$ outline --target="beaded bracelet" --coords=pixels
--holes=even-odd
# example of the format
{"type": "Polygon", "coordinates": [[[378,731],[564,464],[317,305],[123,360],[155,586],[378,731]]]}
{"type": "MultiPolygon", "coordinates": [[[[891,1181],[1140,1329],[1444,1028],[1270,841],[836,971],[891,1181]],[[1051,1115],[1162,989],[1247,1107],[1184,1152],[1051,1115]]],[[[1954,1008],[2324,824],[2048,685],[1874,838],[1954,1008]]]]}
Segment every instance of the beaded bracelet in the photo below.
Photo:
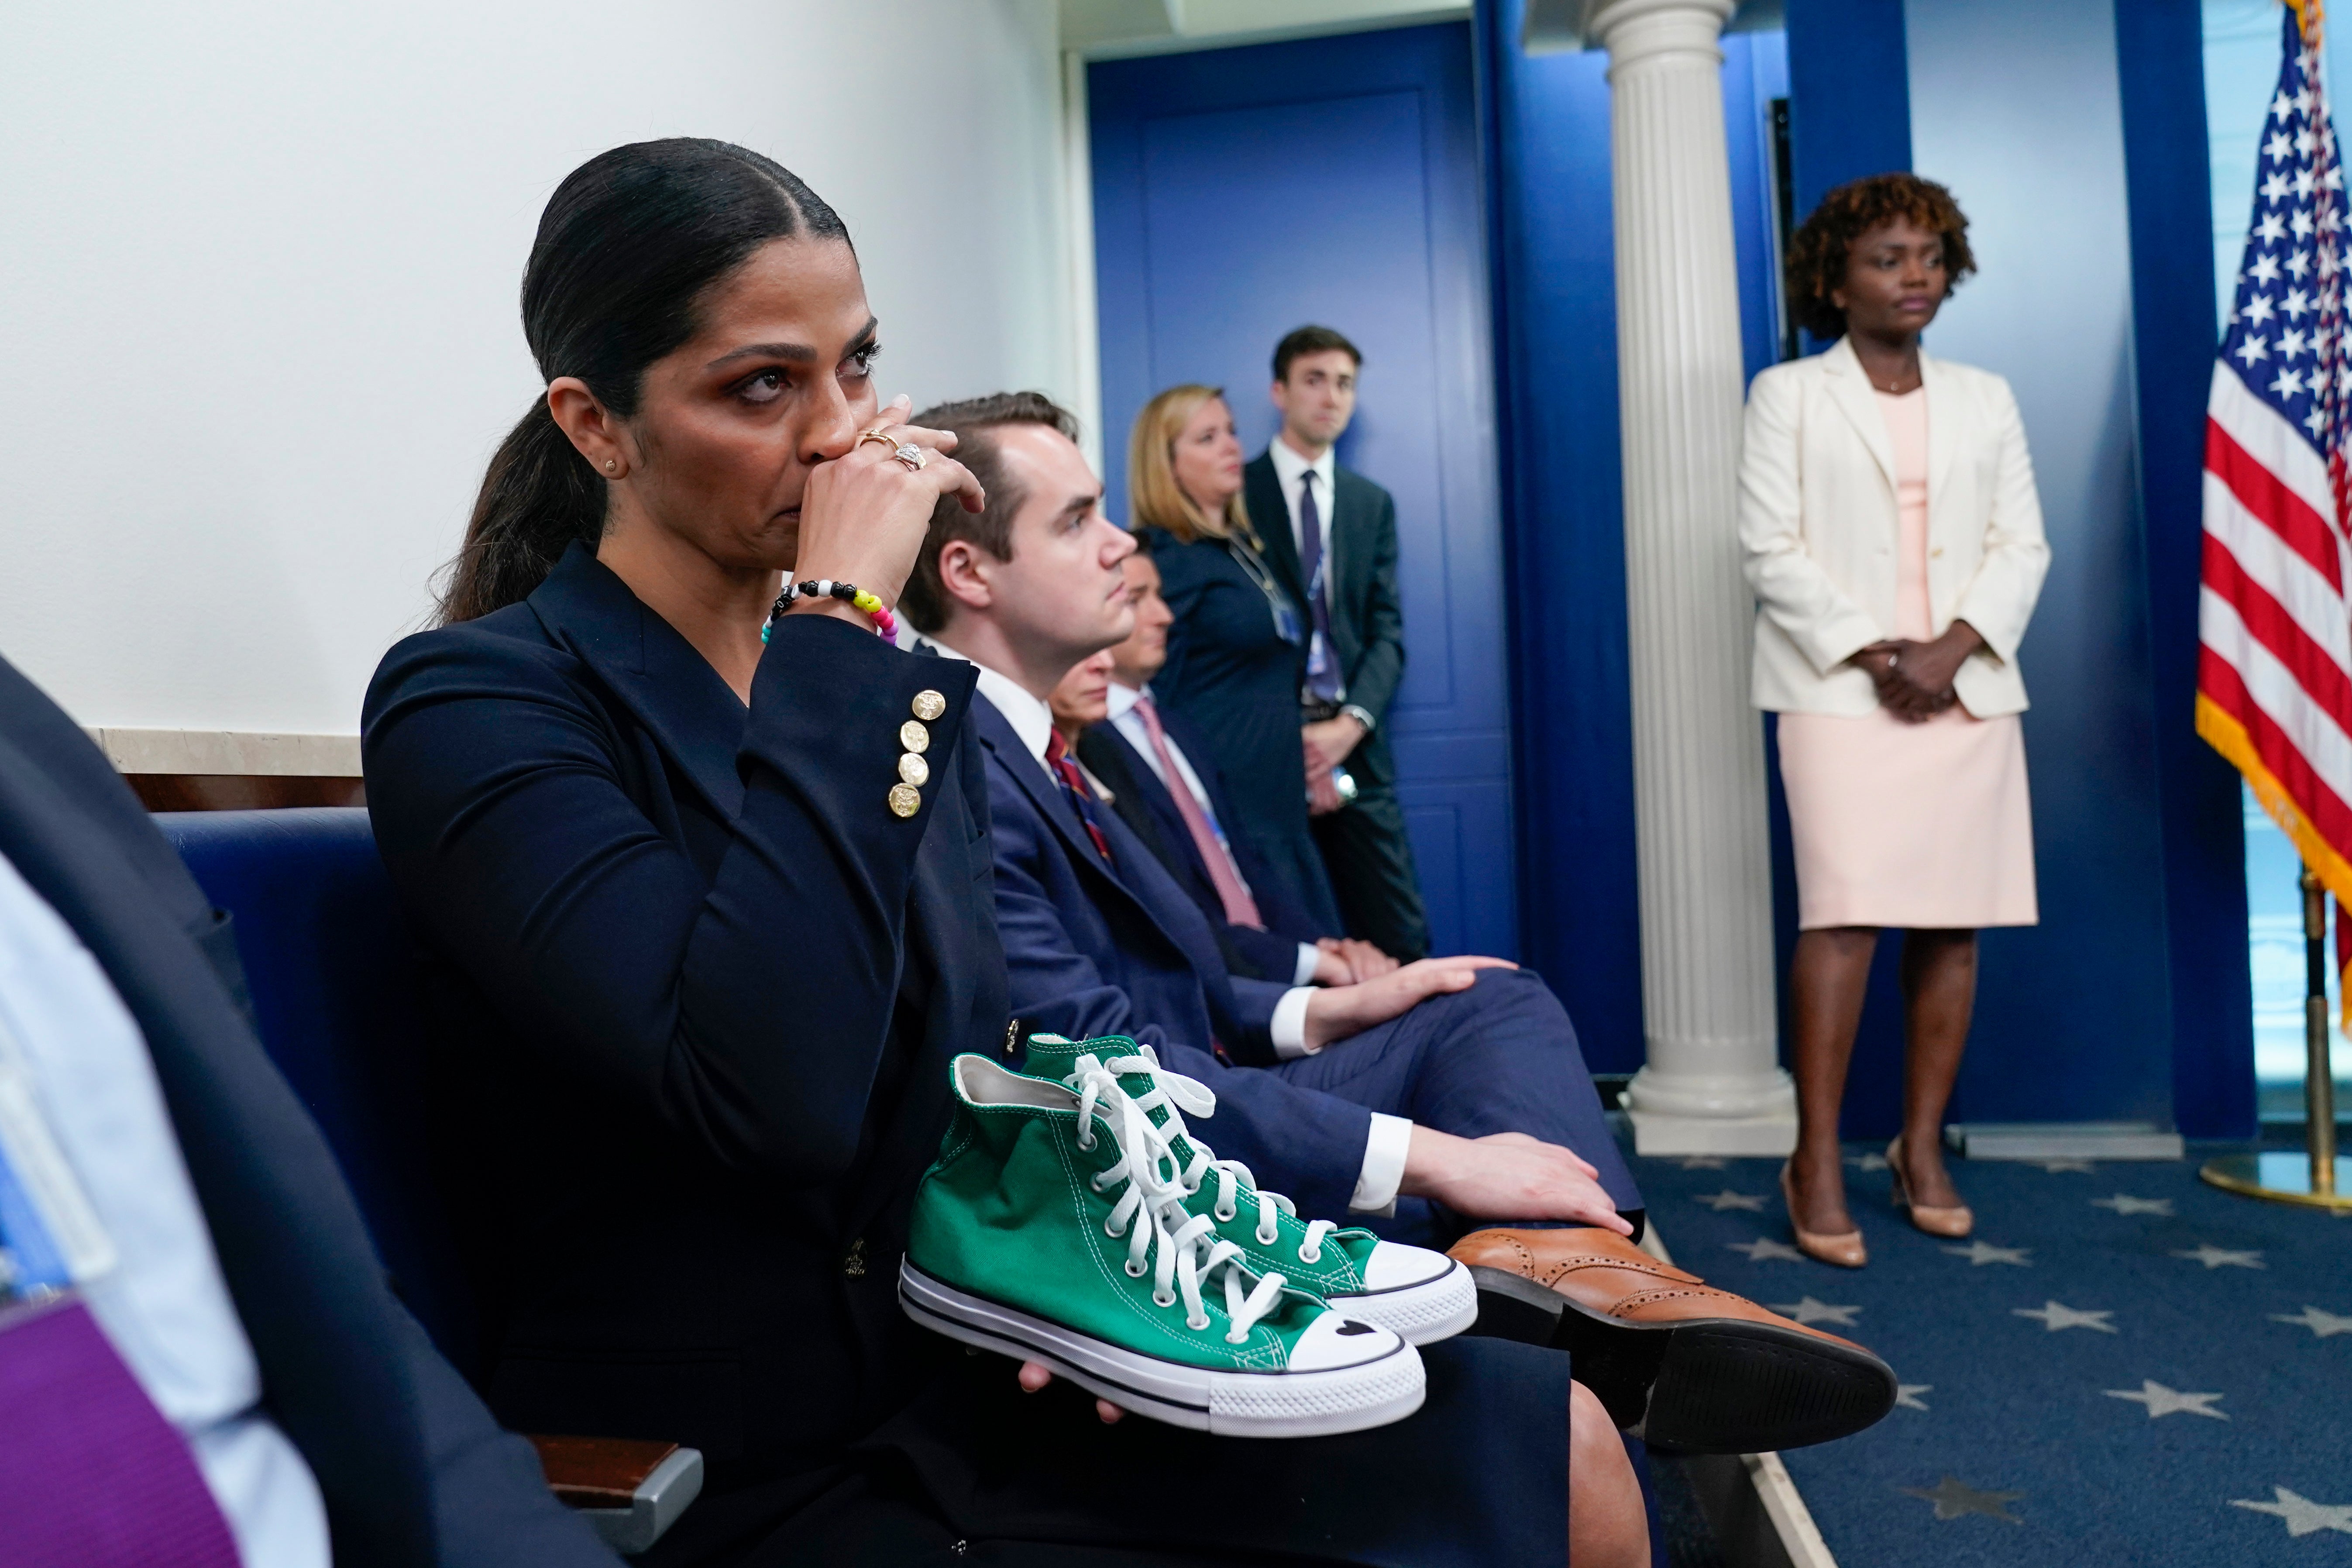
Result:
{"type": "Polygon", "coordinates": [[[894,615],[876,595],[851,584],[826,579],[787,583],[772,605],[768,626],[763,626],[761,641],[767,643],[773,622],[783,616],[796,597],[830,597],[852,605],[873,620],[878,636],[896,641],[897,625],[894,615]]]}

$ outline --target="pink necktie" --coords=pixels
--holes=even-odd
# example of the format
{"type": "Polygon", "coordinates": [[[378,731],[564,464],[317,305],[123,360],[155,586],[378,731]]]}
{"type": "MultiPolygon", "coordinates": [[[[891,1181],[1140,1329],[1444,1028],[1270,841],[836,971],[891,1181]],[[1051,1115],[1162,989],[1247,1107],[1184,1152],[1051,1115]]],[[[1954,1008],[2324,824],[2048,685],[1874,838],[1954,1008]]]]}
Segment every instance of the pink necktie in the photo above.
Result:
{"type": "Polygon", "coordinates": [[[1176,763],[1151,699],[1139,695],[1136,704],[1171,794],[1223,905],[1227,923],[1262,929],[1262,919],[1225,846],[1176,763]]]}

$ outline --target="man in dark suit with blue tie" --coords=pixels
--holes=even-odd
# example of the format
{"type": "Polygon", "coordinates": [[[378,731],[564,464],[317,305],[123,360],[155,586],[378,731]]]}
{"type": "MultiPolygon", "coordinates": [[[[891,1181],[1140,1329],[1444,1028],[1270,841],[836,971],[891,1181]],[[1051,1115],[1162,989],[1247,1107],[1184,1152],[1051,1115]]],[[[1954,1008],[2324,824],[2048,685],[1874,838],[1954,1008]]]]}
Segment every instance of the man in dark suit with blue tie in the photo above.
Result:
{"type": "Polygon", "coordinates": [[[1347,933],[1403,960],[1428,952],[1429,928],[1395,784],[1386,720],[1405,665],[1394,501],[1383,488],[1337,463],[1334,447],[1354,415],[1361,354],[1347,338],[1328,327],[1306,325],[1286,335],[1274,351],[1272,395],[1283,422],[1267,450],[1244,468],[1244,501],[1264,542],[1265,560],[1297,603],[1307,605],[1310,625],[1302,700],[1304,739],[1329,767],[1344,769],[1353,786],[1352,798],[1343,797],[1326,769],[1309,769],[1311,824],[1347,933]]]}

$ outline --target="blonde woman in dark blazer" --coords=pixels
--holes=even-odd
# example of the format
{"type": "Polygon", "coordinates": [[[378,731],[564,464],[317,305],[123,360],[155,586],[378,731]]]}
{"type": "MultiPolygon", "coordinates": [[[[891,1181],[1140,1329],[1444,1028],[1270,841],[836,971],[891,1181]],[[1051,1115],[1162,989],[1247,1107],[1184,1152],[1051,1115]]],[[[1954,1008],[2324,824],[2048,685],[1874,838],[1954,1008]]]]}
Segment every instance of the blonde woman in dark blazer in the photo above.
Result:
{"type": "Polygon", "coordinates": [[[1825,353],[1764,371],[1748,396],[1739,522],[1748,580],[1759,600],[1752,678],[1756,705],[1776,713],[1798,873],[1801,931],[1790,978],[1792,1061],[1800,1101],[1800,1144],[1782,1182],[1799,1246],[1821,1260],[1859,1268],[1867,1251],[1845,1205],[1837,1122],[1878,931],[1902,928],[1907,1043],[1903,1132],[1887,1150],[1897,1201],[1921,1230],[1965,1237],[1974,1223],[1942,1162],[1938,1133],[1966,1041],[1976,986],[1978,929],[2038,920],[2021,714],[2028,701],[2016,658],[2049,561],[2029,455],[2015,400],[2001,376],[1924,354],[1918,340],[1955,282],[1973,268],[1961,213],[1945,188],[1908,174],[1885,174],[1832,190],[1792,240],[1788,265],[1790,304],[1809,331],[1839,340],[1825,353]]]}

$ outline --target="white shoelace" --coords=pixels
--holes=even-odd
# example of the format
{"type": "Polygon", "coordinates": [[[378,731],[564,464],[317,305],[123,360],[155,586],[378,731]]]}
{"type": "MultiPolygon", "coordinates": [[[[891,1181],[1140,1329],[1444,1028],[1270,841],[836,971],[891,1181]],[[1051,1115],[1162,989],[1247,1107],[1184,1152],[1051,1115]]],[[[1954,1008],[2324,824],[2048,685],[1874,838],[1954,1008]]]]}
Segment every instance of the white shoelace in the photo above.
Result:
{"type": "Polygon", "coordinates": [[[1104,1226],[1107,1236],[1130,1237],[1126,1269],[1131,1278],[1142,1279],[1150,1258],[1155,1304],[1165,1309],[1183,1300],[1187,1327],[1196,1332],[1208,1329],[1211,1321],[1202,1302],[1201,1285],[1222,1270],[1230,1326],[1224,1337],[1230,1344],[1244,1344],[1253,1327],[1280,1304],[1286,1279],[1270,1271],[1250,1284],[1246,1256],[1235,1243],[1213,1237],[1213,1221],[1182,1207],[1191,1192],[1175,1173],[1175,1157],[1169,1140],[1099,1061],[1087,1058],[1093,1065],[1078,1073],[1078,1144],[1090,1151],[1096,1142],[1094,1114],[1101,1107],[1116,1120],[1113,1136],[1121,1158],[1091,1180],[1097,1193],[1126,1184],[1104,1226]]]}
{"type": "MultiPolygon", "coordinates": [[[[1214,1210],[1218,1222],[1230,1222],[1238,1213],[1237,1191],[1244,1184],[1255,1191],[1257,1201],[1256,1243],[1272,1247],[1279,1238],[1276,1213],[1297,1215],[1293,1200],[1259,1186],[1249,1168],[1242,1162],[1217,1159],[1210,1147],[1184,1124],[1181,1110],[1204,1117],[1213,1114],[1216,1096],[1205,1084],[1161,1067],[1150,1045],[1140,1045],[1137,1054],[1104,1060],[1088,1053],[1078,1058],[1078,1077],[1089,1077],[1089,1065],[1114,1077],[1144,1073],[1153,1084],[1149,1094],[1129,1098],[1144,1114],[1159,1143],[1173,1158],[1173,1141],[1181,1136],[1190,1143],[1194,1156],[1177,1175],[1187,1194],[1198,1191],[1210,1173],[1216,1174],[1219,1184],[1214,1210]],[[1157,1109],[1167,1112],[1165,1124],[1150,1124],[1149,1113],[1157,1109]]],[[[1320,1263],[1322,1239],[1337,1226],[1333,1221],[1310,1221],[1297,1255],[1301,1263],[1311,1266],[1320,1263]]]]}

